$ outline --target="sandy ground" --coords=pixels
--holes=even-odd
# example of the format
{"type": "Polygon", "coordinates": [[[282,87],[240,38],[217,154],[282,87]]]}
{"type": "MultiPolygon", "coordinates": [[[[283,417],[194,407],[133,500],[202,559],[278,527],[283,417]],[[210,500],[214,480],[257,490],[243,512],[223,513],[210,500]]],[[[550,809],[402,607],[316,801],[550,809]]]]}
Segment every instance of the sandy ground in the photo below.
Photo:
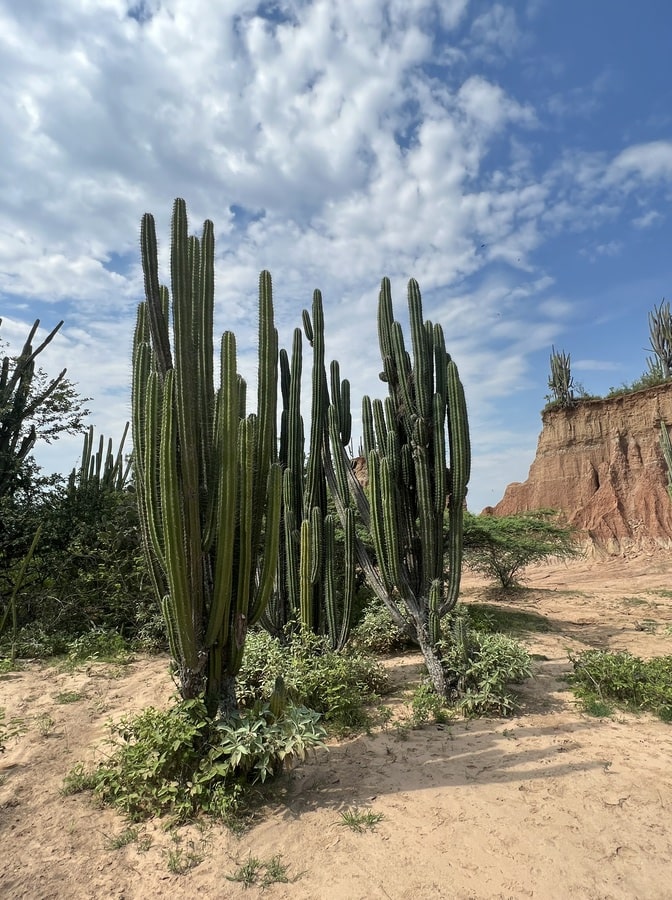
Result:
{"type": "MultiPolygon", "coordinates": [[[[0,679],[0,705],[19,730],[0,757],[0,896],[4,898],[234,898],[264,894],[269,898],[452,898],[521,898],[669,900],[672,894],[672,727],[648,715],[618,714],[602,720],[582,714],[560,677],[569,669],[566,650],[592,647],[627,649],[645,657],[672,653],[672,559],[658,555],[577,563],[529,570],[528,589],[504,604],[546,615],[553,631],[522,637],[529,650],[546,658],[535,662],[536,677],[524,687],[522,709],[514,718],[465,721],[408,732],[394,727],[334,744],[282,781],[271,804],[240,837],[217,825],[188,826],[170,833],[158,821],[142,826],[138,840],[115,850],[111,844],[127,826],[112,810],[97,808],[86,795],[60,796],[63,775],[78,762],[98,759],[106,721],[133,710],[168,702],[173,691],[165,658],[137,659],[123,669],[94,664],[69,674],[53,666],[34,664],[0,679]],[[226,879],[252,858],[266,863],[279,856],[293,882],[249,887],[226,879]],[[381,815],[375,829],[357,833],[343,826],[341,813],[349,808],[381,815]],[[58,702],[67,691],[83,695],[77,702],[58,702]]],[[[398,715],[404,692],[418,679],[418,658],[410,655],[388,662],[403,695],[391,700],[398,715]]],[[[484,583],[469,575],[463,588],[466,602],[483,600],[484,583]]]]}

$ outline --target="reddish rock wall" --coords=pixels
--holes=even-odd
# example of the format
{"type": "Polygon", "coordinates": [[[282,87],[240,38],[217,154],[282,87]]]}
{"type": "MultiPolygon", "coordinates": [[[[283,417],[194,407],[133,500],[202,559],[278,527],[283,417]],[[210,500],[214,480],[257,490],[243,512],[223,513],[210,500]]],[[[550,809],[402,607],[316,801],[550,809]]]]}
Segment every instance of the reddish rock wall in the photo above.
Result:
{"type": "Polygon", "coordinates": [[[526,482],[509,484],[500,503],[483,511],[498,515],[508,515],[539,508],[551,508],[564,511],[571,523],[583,531],[595,547],[616,553],[628,548],[672,547],[672,501],[667,491],[667,470],[660,446],[660,424],[672,425],[672,383],[609,399],[581,401],[573,408],[550,410],[542,414],[543,426],[534,460],[526,482]]]}

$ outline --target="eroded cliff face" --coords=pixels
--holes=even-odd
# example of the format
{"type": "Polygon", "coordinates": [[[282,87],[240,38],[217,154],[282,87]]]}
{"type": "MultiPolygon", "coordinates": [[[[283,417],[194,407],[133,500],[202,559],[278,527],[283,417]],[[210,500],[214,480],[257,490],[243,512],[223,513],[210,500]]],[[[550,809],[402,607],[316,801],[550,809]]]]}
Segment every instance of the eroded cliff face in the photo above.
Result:
{"type": "Polygon", "coordinates": [[[543,426],[536,453],[527,481],[508,485],[503,500],[483,512],[498,515],[509,515],[540,508],[551,508],[563,511],[570,522],[582,531],[593,546],[615,554],[629,548],[672,547],[672,501],[667,491],[667,470],[660,445],[660,424],[672,425],[672,383],[609,399],[581,401],[574,408],[549,410],[542,415],[543,426]]]}

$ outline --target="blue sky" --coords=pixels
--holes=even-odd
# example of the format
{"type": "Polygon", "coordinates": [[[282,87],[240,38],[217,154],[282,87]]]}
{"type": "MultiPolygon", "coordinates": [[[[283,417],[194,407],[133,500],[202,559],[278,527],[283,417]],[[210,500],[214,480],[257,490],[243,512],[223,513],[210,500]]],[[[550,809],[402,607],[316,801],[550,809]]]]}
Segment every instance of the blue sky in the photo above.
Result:
{"type": "MultiPolygon", "coordinates": [[[[142,292],[137,247],[141,214],[154,212],[164,259],[173,197],[185,197],[194,231],[211,217],[217,234],[217,328],[237,331],[243,370],[253,371],[257,272],[266,267],[273,273],[281,346],[287,347],[316,286],[324,295],[328,353],[350,380],[355,414],[364,393],[382,397],[375,323],[379,278],[391,277],[397,317],[405,320],[405,285],[411,275],[421,283],[426,316],[443,324],[449,350],[460,368],[469,405],[474,463],[468,503],[473,512],[500,499],[507,483],[524,479],[535,454],[552,345],[571,354],[573,375],[591,393],[600,394],[646,371],[649,311],[672,292],[672,78],[669,49],[672,7],[667,0],[530,0],[496,3],[473,0],[332,0],[269,2],[187,0],[0,0],[0,310],[3,338],[18,347],[36,316],[47,329],[63,318],[65,325],[42,359],[54,374],[65,365],[82,393],[92,397],[90,421],[107,436],[119,437],[129,413],[130,345],[136,306],[142,292]]],[[[76,462],[82,442],[63,439],[37,456],[46,469],[68,472],[76,462]]]]}

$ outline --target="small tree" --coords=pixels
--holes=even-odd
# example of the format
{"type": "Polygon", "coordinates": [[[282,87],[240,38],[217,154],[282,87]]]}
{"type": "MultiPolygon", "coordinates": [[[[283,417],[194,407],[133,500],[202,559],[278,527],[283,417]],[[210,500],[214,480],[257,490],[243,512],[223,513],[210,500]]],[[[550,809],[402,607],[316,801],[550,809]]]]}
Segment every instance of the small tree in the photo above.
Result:
{"type": "Polygon", "coordinates": [[[572,527],[558,522],[554,510],[536,510],[519,515],[503,517],[467,514],[465,518],[464,535],[464,563],[473,570],[497,579],[505,589],[519,584],[521,570],[530,564],[557,559],[568,559],[581,555],[576,543],[576,532],[572,527]]]}
{"type": "Polygon", "coordinates": [[[649,314],[650,343],[655,355],[653,359],[647,360],[650,373],[660,373],[662,380],[668,379],[672,374],[672,315],[669,301],[662,300],[659,306],[654,308],[649,314]]]}

